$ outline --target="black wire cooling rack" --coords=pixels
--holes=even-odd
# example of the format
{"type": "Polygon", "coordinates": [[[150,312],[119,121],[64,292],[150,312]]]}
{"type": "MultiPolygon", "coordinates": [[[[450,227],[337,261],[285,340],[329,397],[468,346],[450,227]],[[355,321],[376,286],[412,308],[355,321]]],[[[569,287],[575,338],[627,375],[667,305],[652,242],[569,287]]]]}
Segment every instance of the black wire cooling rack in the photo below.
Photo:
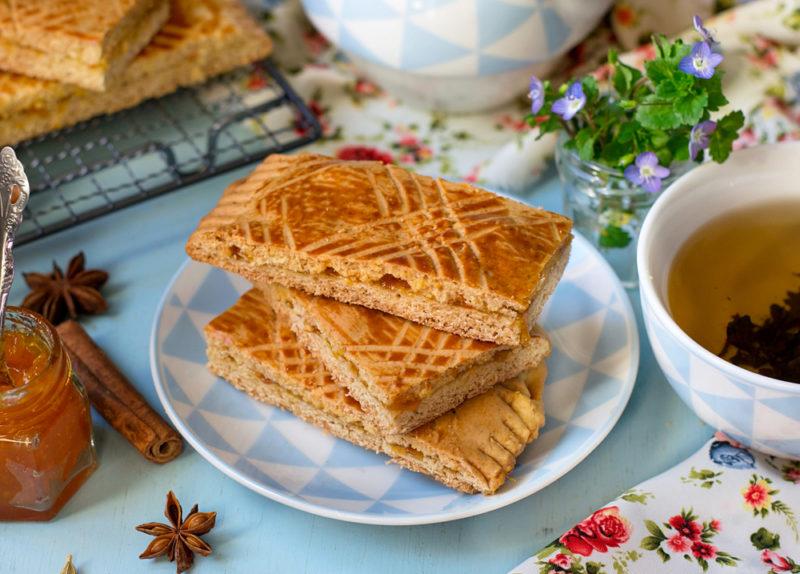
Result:
{"type": "Polygon", "coordinates": [[[15,243],[23,244],[262,158],[267,154],[287,151],[317,140],[321,134],[319,122],[270,60],[220,76],[201,86],[181,90],[163,98],[150,100],[132,109],[86,121],[74,126],[20,143],[15,148],[30,180],[31,194],[15,243]]]}

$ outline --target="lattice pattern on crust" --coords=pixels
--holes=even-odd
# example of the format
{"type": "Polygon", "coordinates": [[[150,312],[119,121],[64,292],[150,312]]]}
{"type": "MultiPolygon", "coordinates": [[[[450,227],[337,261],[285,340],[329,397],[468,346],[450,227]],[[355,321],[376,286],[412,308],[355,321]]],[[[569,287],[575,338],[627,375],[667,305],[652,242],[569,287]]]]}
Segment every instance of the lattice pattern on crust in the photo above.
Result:
{"type": "Polygon", "coordinates": [[[156,10],[163,9],[166,0],[4,0],[0,5],[0,36],[15,44],[82,61],[89,65],[99,64],[104,57],[114,53],[117,46],[124,46],[124,42],[134,33],[140,22],[156,10]]]}
{"type": "MultiPolygon", "coordinates": [[[[543,362],[539,367],[497,385],[483,394],[468,400],[449,413],[406,434],[382,437],[384,451],[405,466],[416,470],[436,474],[436,467],[447,467],[442,475],[455,474],[449,481],[465,491],[479,490],[488,494],[498,489],[516,463],[516,458],[528,443],[535,439],[544,421],[541,395],[547,370],[543,362]]],[[[333,382],[323,365],[303,350],[289,328],[287,321],[274,312],[260,291],[250,290],[234,306],[210,322],[206,329],[210,336],[227,338],[226,344],[244,350],[257,362],[265,363],[281,377],[275,383],[292,386],[302,400],[341,420],[359,420],[367,433],[375,433],[357,403],[333,382]],[[343,417],[342,409],[347,410],[348,417],[343,417]]]]}
{"type": "MultiPolygon", "coordinates": [[[[170,18],[164,26],[130,64],[119,81],[121,85],[141,80],[143,76],[168,70],[174,70],[174,66],[193,66],[200,75],[217,49],[231,49],[223,43],[246,32],[259,32],[255,25],[248,21],[246,13],[236,0],[172,0],[170,18]],[[197,52],[205,46],[201,54],[197,52]]],[[[0,118],[21,112],[57,111],[57,105],[64,99],[85,97],[85,91],[76,86],[4,72],[0,72],[0,118]]],[[[115,93],[113,88],[109,94],[115,93]]]]}
{"type": "Polygon", "coordinates": [[[286,290],[287,294],[314,316],[325,336],[336,340],[331,343],[353,363],[373,376],[376,383],[384,387],[407,388],[442,375],[445,371],[459,367],[499,348],[496,344],[467,338],[435,329],[379,311],[356,305],[345,304],[329,298],[313,297],[296,290],[286,290]]]}
{"type": "Polygon", "coordinates": [[[210,322],[206,328],[207,332],[211,332],[229,337],[232,345],[249,354],[257,361],[265,363],[274,371],[284,375],[285,383],[291,384],[298,389],[341,404],[346,408],[362,411],[360,405],[346,393],[343,387],[335,383],[329,373],[315,357],[299,344],[291,329],[288,321],[279,317],[269,306],[259,291],[251,290],[242,296],[232,308],[210,322]]]}
{"type": "Polygon", "coordinates": [[[474,288],[488,290],[527,306],[549,261],[569,239],[572,223],[565,217],[503,198],[469,185],[421,176],[394,166],[386,166],[378,162],[348,162],[314,155],[305,154],[291,158],[272,156],[244,181],[229,189],[216,209],[203,222],[199,231],[221,231],[244,236],[247,242],[326,258],[339,257],[352,261],[371,261],[408,270],[415,276],[455,282],[474,288]]]}

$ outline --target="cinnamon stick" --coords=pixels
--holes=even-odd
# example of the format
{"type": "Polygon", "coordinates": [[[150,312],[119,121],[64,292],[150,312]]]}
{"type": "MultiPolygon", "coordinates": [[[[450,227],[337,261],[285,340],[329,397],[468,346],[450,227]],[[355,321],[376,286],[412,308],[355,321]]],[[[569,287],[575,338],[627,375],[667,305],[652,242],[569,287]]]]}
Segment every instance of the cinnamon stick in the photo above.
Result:
{"type": "Polygon", "coordinates": [[[152,408],[78,322],[69,320],[60,324],[57,329],[70,358],[73,370],[85,388],[92,404],[109,424],[150,461],[164,464],[174,459],[182,452],[183,442],[179,434],[166,423],[152,408]]]}

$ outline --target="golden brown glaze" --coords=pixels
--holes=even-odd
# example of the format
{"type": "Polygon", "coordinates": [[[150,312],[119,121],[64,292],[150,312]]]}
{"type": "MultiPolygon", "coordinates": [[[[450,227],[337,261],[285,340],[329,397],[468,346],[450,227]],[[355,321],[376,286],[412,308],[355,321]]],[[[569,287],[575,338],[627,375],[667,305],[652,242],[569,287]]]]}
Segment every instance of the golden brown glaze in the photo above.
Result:
{"type": "Polygon", "coordinates": [[[251,290],[241,297],[233,307],[210,322],[206,327],[206,334],[210,337],[224,338],[229,345],[237,347],[245,351],[257,361],[269,364],[274,369],[284,374],[296,386],[295,391],[304,391],[315,396],[317,400],[332,401],[346,409],[354,409],[360,411],[360,405],[348,397],[345,390],[334,382],[330,375],[313,356],[300,345],[290,328],[289,322],[278,317],[267,303],[259,291],[251,290]]]}
{"type": "MultiPolygon", "coordinates": [[[[316,258],[382,263],[389,270],[405,270],[415,277],[458,284],[493,294],[511,302],[519,312],[527,308],[553,256],[570,240],[571,221],[563,216],[508,200],[473,186],[423,176],[377,162],[348,162],[317,155],[304,154],[296,156],[270,156],[247,179],[228,188],[218,206],[204,219],[188,244],[189,253],[197,253],[194,243],[211,236],[223,241],[236,238],[249,246],[265,246],[273,253],[295,254],[316,258]]],[[[225,267],[224,260],[210,262],[225,267]]]]}
{"type": "MultiPolygon", "coordinates": [[[[275,373],[275,381],[250,381],[250,388],[254,384],[281,384],[301,401],[345,426],[356,425],[357,431],[373,437],[363,443],[376,444],[403,466],[433,475],[447,484],[466,492],[493,493],[502,485],[525,446],[535,438],[544,422],[541,394],[547,371],[543,364],[468,400],[451,412],[405,435],[381,435],[364,414],[358,404],[334,383],[322,364],[300,346],[289,327],[288,321],[273,311],[264,295],[251,289],[231,308],[208,324],[205,331],[211,347],[242,349],[252,362],[267,368],[252,371],[275,373]]],[[[215,370],[225,371],[219,364],[215,370]]]]}
{"type": "Polygon", "coordinates": [[[0,123],[9,125],[8,129],[0,129],[0,142],[9,143],[46,131],[66,126],[91,116],[130,107],[147,98],[162,95],[182,85],[190,85],[212,75],[266,55],[270,48],[270,41],[237,0],[171,0],[169,20],[150,42],[125,69],[112,88],[105,92],[92,92],[70,84],[24,76],[8,72],[0,72],[0,123]]]}
{"type": "Polygon", "coordinates": [[[32,48],[57,51],[67,56],[82,60],[89,64],[96,63],[117,43],[124,41],[126,32],[150,11],[154,10],[156,6],[165,4],[166,0],[8,0],[0,3],[0,37],[32,48]]]}
{"type": "Polygon", "coordinates": [[[280,291],[293,299],[293,303],[303,306],[306,313],[313,314],[315,324],[337,352],[343,355],[376,385],[387,404],[401,410],[420,400],[426,390],[430,390],[430,382],[452,369],[458,369],[484,356],[487,360],[495,351],[507,347],[463,337],[427,327],[383,312],[356,305],[350,305],[328,298],[310,296],[300,291],[284,289],[280,291]]]}

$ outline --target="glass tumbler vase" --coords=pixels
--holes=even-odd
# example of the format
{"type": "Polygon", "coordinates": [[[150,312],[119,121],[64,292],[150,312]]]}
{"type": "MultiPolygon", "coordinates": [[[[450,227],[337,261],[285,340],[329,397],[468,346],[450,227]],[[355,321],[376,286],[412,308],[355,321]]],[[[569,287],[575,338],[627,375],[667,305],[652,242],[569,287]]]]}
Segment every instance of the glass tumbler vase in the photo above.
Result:
{"type": "MultiPolygon", "coordinates": [[[[626,288],[635,288],[637,284],[636,246],[643,221],[659,194],[647,192],[626,179],[622,172],[597,163],[582,160],[575,151],[565,148],[562,136],[556,149],[556,164],[563,188],[565,212],[573,219],[575,228],[598,248],[610,264],[626,288]]],[[[691,164],[681,164],[676,167],[671,167],[672,173],[662,181],[662,190],[678,177],[687,171],[691,164]]]]}

